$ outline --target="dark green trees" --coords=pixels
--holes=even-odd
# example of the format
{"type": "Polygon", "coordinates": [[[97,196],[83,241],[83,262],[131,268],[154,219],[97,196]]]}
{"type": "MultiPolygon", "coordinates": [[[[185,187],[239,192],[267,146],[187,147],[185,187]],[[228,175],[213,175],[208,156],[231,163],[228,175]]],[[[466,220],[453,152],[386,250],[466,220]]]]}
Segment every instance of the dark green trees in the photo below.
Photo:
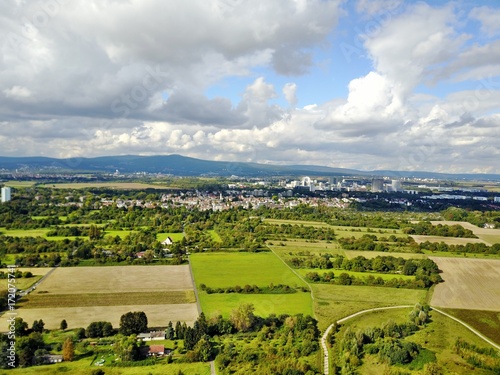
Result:
{"type": "Polygon", "coordinates": [[[133,334],[138,334],[147,331],[148,321],[147,317],[145,313],[141,311],[142,312],[129,312],[121,316],[120,321],[120,333],[126,336],[129,336],[133,334]]]}

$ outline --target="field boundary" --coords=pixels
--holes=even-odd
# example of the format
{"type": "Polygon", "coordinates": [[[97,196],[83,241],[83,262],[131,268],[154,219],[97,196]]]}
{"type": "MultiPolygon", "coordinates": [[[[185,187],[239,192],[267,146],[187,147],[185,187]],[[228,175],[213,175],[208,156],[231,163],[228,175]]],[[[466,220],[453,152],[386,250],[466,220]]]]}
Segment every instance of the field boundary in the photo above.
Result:
{"type": "Polygon", "coordinates": [[[497,344],[488,338],[486,337],[478,331],[466,323],[455,317],[437,308],[431,306],[432,310],[436,311],[443,315],[448,317],[461,324],[485,341],[489,344],[493,346],[498,350],[500,351],[500,345],[497,344]]]}

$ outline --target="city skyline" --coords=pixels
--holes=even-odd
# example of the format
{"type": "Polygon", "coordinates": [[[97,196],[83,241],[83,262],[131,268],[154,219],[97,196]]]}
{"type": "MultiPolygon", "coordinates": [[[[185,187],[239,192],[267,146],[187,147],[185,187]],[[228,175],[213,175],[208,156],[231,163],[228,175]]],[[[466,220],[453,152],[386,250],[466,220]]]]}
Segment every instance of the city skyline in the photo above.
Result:
{"type": "Polygon", "coordinates": [[[192,1],[175,4],[156,1],[119,3],[111,1],[76,1],[26,2],[10,0],[0,5],[2,60],[0,74],[0,156],[87,157],[130,154],[179,154],[207,160],[247,161],[277,164],[310,164],[366,170],[385,169],[465,173],[500,173],[500,63],[500,5],[494,1],[408,1],[392,0],[364,1],[297,1],[275,2],[235,0],[192,1]]]}

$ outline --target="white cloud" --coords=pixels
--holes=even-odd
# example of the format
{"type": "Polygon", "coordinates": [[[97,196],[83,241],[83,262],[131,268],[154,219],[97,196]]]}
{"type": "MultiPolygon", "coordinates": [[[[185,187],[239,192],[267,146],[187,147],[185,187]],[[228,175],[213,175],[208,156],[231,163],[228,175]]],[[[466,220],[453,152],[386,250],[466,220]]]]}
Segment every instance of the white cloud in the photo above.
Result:
{"type": "Polygon", "coordinates": [[[484,6],[478,7],[472,9],[470,13],[470,17],[477,20],[481,22],[481,31],[491,36],[494,36],[500,34],[500,26],[499,22],[500,16],[500,9],[484,6]]]}
{"type": "Polygon", "coordinates": [[[297,89],[297,85],[294,83],[286,83],[283,88],[282,91],[287,101],[291,108],[295,108],[297,104],[297,94],[296,96],[297,89]]]}

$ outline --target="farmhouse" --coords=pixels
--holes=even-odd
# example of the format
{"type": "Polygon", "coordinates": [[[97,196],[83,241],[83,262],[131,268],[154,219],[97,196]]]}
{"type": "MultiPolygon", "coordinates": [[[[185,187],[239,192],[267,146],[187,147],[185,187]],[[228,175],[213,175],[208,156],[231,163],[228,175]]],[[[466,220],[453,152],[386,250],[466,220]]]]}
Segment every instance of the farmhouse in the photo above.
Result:
{"type": "Polygon", "coordinates": [[[165,349],[164,345],[152,345],[149,347],[148,356],[161,356],[165,354],[165,349]]]}
{"type": "Polygon", "coordinates": [[[141,333],[136,337],[139,339],[143,341],[160,340],[164,340],[165,338],[165,332],[163,331],[152,331],[148,333],[141,333]]]}
{"type": "Polygon", "coordinates": [[[167,237],[162,243],[164,245],[172,245],[173,243],[173,241],[171,237],[167,237]]]}

